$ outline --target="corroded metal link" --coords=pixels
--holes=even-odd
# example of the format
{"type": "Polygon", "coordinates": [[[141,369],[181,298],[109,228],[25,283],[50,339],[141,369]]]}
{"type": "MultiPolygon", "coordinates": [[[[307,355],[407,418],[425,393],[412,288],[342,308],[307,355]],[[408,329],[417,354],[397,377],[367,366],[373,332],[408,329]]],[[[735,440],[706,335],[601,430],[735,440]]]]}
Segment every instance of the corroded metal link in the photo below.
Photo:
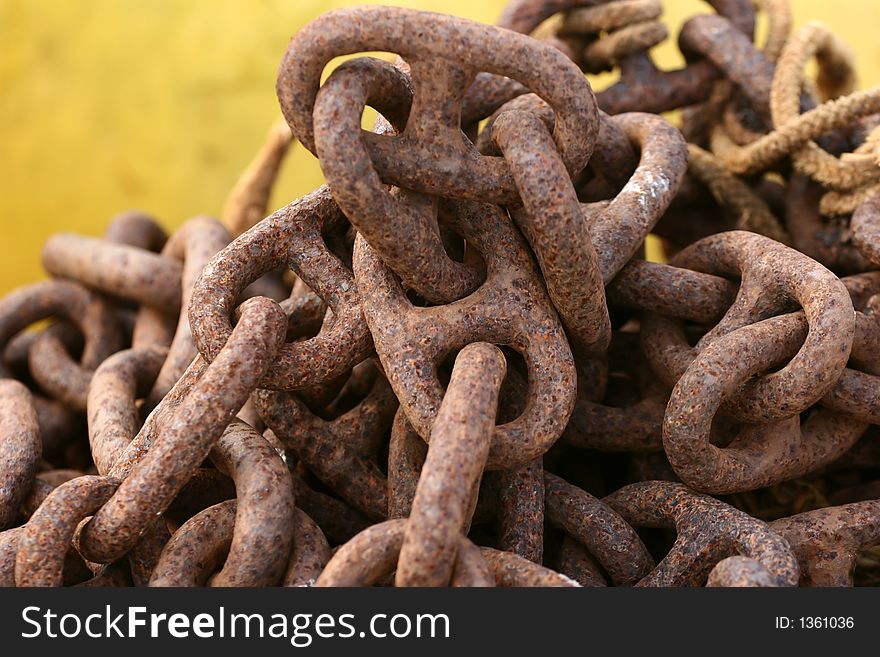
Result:
{"type": "Polygon", "coordinates": [[[427,445],[412,427],[402,409],[398,409],[392,424],[388,458],[388,519],[408,518],[421,471],[427,454],[427,445]]]}
{"type": "MultiPolygon", "coordinates": [[[[18,549],[18,542],[24,531],[24,526],[18,526],[0,532],[0,587],[15,587],[15,567],[18,549]]],[[[29,518],[42,504],[55,487],[38,478],[30,488],[30,492],[19,506],[25,518],[29,518]]],[[[69,558],[66,566],[76,565],[81,567],[80,573],[86,567],[71,548],[67,552],[69,558]]],[[[69,583],[78,576],[73,567],[65,567],[66,573],[65,583],[69,583]]]]}
{"type": "Polygon", "coordinates": [[[65,345],[61,334],[66,331],[63,325],[51,325],[37,335],[28,349],[28,360],[29,372],[41,390],[51,398],[56,399],[78,412],[84,412],[86,408],[87,394],[94,371],[74,361],[65,345]]]}
{"type": "Polygon", "coordinates": [[[450,586],[455,587],[478,587],[482,588],[493,587],[495,583],[494,576],[482,554],[481,549],[465,537],[458,549],[450,586]]]}
{"type": "Polygon", "coordinates": [[[6,529],[14,523],[18,515],[19,507],[33,487],[42,448],[37,414],[33,406],[31,395],[25,386],[14,380],[0,379],[0,465],[0,530],[6,529]]]}
{"type": "Polygon", "coordinates": [[[209,262],[193,290],[189,318],[195,344],[205,360],[211,362],[227,342],[232,331],[232,315],[239,296],[249,284],[267,272],[289,267],[317,294],[328,304],[334,319],[316,336],[304,341],[285,344],[275,356],[269,370],[258,387],[267,389],[290,390],[311,387],[348,372],[371,354],[372,341],[361,312],[358,290],[351,272],[329,249],[322,238],[323,232],[344,219],[326,187],[322,187],[271,215],[242,235],[209,262]]]}
{"type": "Polygon", "coordinates": [[[210,507],[198,513],[181,526],[172,536],[162,553],[149,582],[150,587],[187,587],[204,586],[214,571],[223,564],[233,539],[237,505],[236,500],[227,500],[210,507]]]}
{"type": "Polygon", "coordinates": [[[770,122],[770,92],[774,69],[773,63],[754,45],[750,34],[744,33],[731,20],[719,15],[703,15],[690,18],[682,27],[679,38],[679,46],[686,57],[692,58],[696,56],[712,63],[725,77],[736,85],[739,92],[748,100],[751,107],[766,121],[770,122]]]}
{"type": "Polygon", "coordinates": [[[560,29],[560,33],[585,34],[597,34],[659,18],[662,14],[662,6],[659,0],[613,0],[604,2],[589,2],[583,1],[576,3],[584,6],[573,8],[566,12],[563,18],[564,22],[560,29]]]}
{"type": "Polygon", "coordinates": [[[24,530],[24,527],[16,527],[0,532],[0,587],[10,588],[15,586],[15,563],[18,550],[18,541],[24,530]]]}
{"type": "Polygon", "coordinates": [[[205,266],[215,254],[227,246],[231,238],[226,228],[216,219],[200,216],[188,220],[170,237],[162,251],[162,256],[182,262],[181,291],[181,309],[175,333],[169,348],[168,355],[147,398],[147,407],[153,407],[165,396],[174,384],[182,375],[197,354],[189,324],[189,308],[193,287],[205,266]]]}
{"type": "Polygon", "coordinates": [[[96,476],[81,476],[73,479],[56,488],[30,518],[18,540],[15,572],[16,586],[61,586],[63,579],[63,570],[65,557],[78,526],[83,519],[101,507],[117,489],[119,481],[110,477],[96,476]]]}
{"type": "MultiPolygon", "coordinates": [[[[80,361],[83,367],[93,369],[111,354],[122,347],[122,335],[115,318],[101,299],[76,283],[67,281],[47,281],[18,288],[0,300],[0,347],[5,348],[11,339],[32,324],[41,320],[56,317],[69,320],[83,333],[84,347],[80,361]]],[[[7,376],[4,365],[0,362],[0,375],[7,376]]]]}
{"type": "Polygon", "coordinates": [[[423,308],[413,306],[392,274],[362,237],[355,244],[354,268],[366,319],[373,336],[380,361],[409,421],[422,438],[428,440],[444,394],[435,370],[444,357],[472,342],[483,341],[511,346],[524,356],[528,368],[529,394],[525,409],[517,419],[495,427],[487,468],[508,469],[523,465],[544,453],[562,432],[573,407],[576,387],[574,362],[563,330],[537,275],[524,242],[497,206],[465,203],[455,203],[455,228],[484,258],[487,271],[486,282],[471,295],[450,305],[423,308]]]}
{"type": "MultiPolygon", "coordinates": [[[[101,575],[102,579],[113,572],[106,572],[117,565],[127,562],[128,568],[122,569],[134,586],[147,586],[164,548],[172,536],[163,517],[155,520],[152,524],[143,534],[137,544],[127,555],[125,559],[104,566],[101,575]]],[[[94,585],[98,585],[102,581],[100,578],[94,585]]],[[[111,579],[116,580],[115,574],[111,579]]]]}
{"type": "Polygon", "coordinates": [[[519,109],[501,112],[492,127],[492,135],[510,166],[524,207],[511,209],[512,217],[522,231],[536,255],[551,299],[562,320],[574,352],[587,356],[594,356],[606,350],[610,339],[611,327],[605,300],[604,286],[595,251],[591,242],[589,225],[582,220],[581,209],[573,185],[548,131],[539,117],[519,109]]]}
{"type": "Polygon", "coordinates": [[[237,507],[232,541],[223,567],[211,580],[212,586],[256,587],[277,585],[284,575],[293,541],[295,513],[293,483],[285,462],[266,440],[251,427],[240,422],[232,422],[211,450],[211,459],[219,469],[232,477],[235,483],[237,507]]]}
{"type": "MultiPolygon", "coordinates": [[[[540,96],[558,112],[553,138],[570,174],[576,176],[589,160],[598,127],[595,101],[589,84],[574,64],[552,46],[509,31],[448,16],[399,8],[381,7],[358,7],[329,12],[310,23],[293,38],[281,64],[277,85],[282,110],[295,135],[309,150],[316,151],[312,117],[323,68],[335,56],[368,51],[397,51],[413,68],[414,109],[404,132],[394,137],[363,134],[382,181],[415,191],[455,198],[502,203],[516,200],[515,184],[503,160],[481,156],[463,136],[459,119],[461,98],[476,72],[483,71],[514,78],[540,96]],[[438,84],[433,77],[438,70],[455,74],[455,85],[438,84]],[[443,167],[431,165],[442,159],[443,167]]],[[[451,78],[446,73],[438,78],[447,83],[451,78]]]]}
{"type": "MultiPolygon", "coordinates": [[[[523,116],[524,110],[536,115],[546,124],[552,120],[553,110],[534,95],[517,97],[500,109],[489,124],[493,140],[498,143],[495,124],[507,113],[500,127],[500,138],[511,142],[504,149],[520,160],[519,166],[511,162],[525,209],[512,214],[539,257],[544,275],[549,276],[543,260],[550,266],[555,260],[582,259],[578,269],[587,281],[582,287],[592,283],[591,266],[596,259],[585,255],[587,234],[595,250],[604,283],[607,285],[643,244],[645,238],[666,211],[679,189],[687,169],[687,147],[680,131],[660,117],[635,112],[616,116],[601,115],[601,124],[606,127],[598,134],[607,141],[597,145],[595,162],[590,165],[599,173],[615,170],[606,180],[621,184],[612,190],[613,198],[591,203],[582,203],[579,211],[572,206],[570,189],[538,120],[523,116]],[[553,220],[542,220],[540,216],[552,209],[562,214],[553,220]],[[552,259],[561,244],[577,245],[552,259]],[[551,233],[540,243],[537,239],[552,229],[551,233]],[[571,236],[578,226],[583,236],[571,236]],[[529,144],[539,141],[543,144],[539,149],[529,144]],[[528,140],[521,135],[525,129],[529,131],[528,140]],[[637,162],[633,149],[640,151],[637,162]],[[517,125],[503,127],[515,120],[517,125]]],[[[565,321],[576,312],[557,300],[566,289],[551,295],[565,321]]],[[[492,151],[486,140],[477,140],[482,151],[492,151]]],[[[585,290],[571,293],[595,296],[585,290]]],[[[553,276],[547,283],[556,283],[553,276]]]]}
{"type": "Polygon", "coordinates": [[[627,56],[620,64],[620,80],[606,89],[597,92],[596,97],[600,108],[610,114],[616,114],[635,111],[643,111],[660,113],[702,102],[707,98],[711,88],[711,83],[717,78],[717,72],[709,62],[697,61],[685,68],[671,71],[660,71],[644,52],[627,56]]]}
{"type": "Polygon", "coordinates": [[[514,554],[482,546],[480,550],[483,558],[491,571],[497,586],[502,587],[576,587],[580,585],[566,576],[514,554]]]}
{"type": "Polygon", "coordinates": [[[724,278],[669,265],[634,259],[629,261],[609,284],[606,291],[609,303],[691,321],[705,325],[714,325],[720,320],[733,303],[737,292],[737,284],[724,278]]]}
{"type": "Polygon", "coordinates": [[[293,539],[293,547],[282,584],[287,587],[313,586],[332,555],[332,552],[326,537],[318,525],[302,510],[296,508],[294,512],[293,539]]]}
{"type": "Polygon", "coordinates": [[[579,8],[567,12],[559,29],[559,36],[571,35],[588,41],[579,59],[582,67],[587,72],[597,73],[611,68],[625,56],[646,51],[665,40],[668,35],[665,25],[657,19],[662,15],[662,7],[659,0],[617,0],[592,7],[579,8]],[[601,33],[605,33],[604,38],[598,38],[601,33]]]}
{"type": "MultiPolygon", "coordinates": [[[[823,406],[863,422],[875,424],[880,422],[874,401],[878,394],[880,370],[877,354],[880,349],[880,332],[874,318],[857,310],[855,314],[855,328],[849,367],[845,368],[833,387],[819,400],[823,406]]],[[[655,370],[671,385],[678,381],[693,361],[694,351],[689,345],[680,325],[668,318],[650,315],[644,323],[644,331],[646,352],[655,370]]],[[[771,324],[777,337],[785,336],[789,347],[779,362],[792,355],[803,342],[807,331],[806,321],[802,312],[775,318],[771,324]]],[[[880,281],[875,271],[844,278],[840,281],[848,291],[854,305],[858,307],[866,306],[880,287],[880,281]]],[[[592,446],[591,439],[580,435],[591,430],[586,425],[585,415],[594,410],[592,403],[579,399],[565,436],[575,445],[592,446]]],[[[729,294],[722,292],[722,287],[713,288],[705,286],[708,307],[729,307],[729,294]]],[[[855,433],[846,430],[833,449],[838,454],[850,445],[855,433]]],[[[641,403],[632,410],[640,414],[641,403]]],[[[692,275],[709,276],[690,271],[692,275]]]]}
{"type": "Polygon", "coordinates": [[[127,211],[114,216],[109,223],[104,233],[104,239],[114,243],[123,244],[149,251],[158,252],[163,248],[168,238],[167,234],[153,216],[137,211],[127,211]]]}
{"type": "MultiPolygon", "coordinates": [[[[614,194],[625,185],[638,163],[638,155],[625,132],[614,122],[613,118],[604,112],[599,111],[599,128],[593,152],[587,167],[575,180],[579,195],[597,194],[601,198],[614,194]]],[[[534,94],[525,93],[511,99],[500,107],[490,117],[474,142],[479,151],[486,155],[501,155],[493,136],[493,125],[498,116],[508,111],[515,110],[527,111],[538,116],[544,123],[548,131],[552,130],[555,119],[555,112],[543,100],[534,94]]]]}
{"type": "Polygon", "coordinates": [[[860,552],[880,543],[880,500],[872,500],[814,510],[771,522],[771,529],[787,540],[798,559],[801,572],[800,585],[805,586],[852,586],[856,560],[860,552]]]}
{"type": "Polygon", "coordinates": [[[333,545],[338,545],[346,542],[371,524],[367,517],[360,513],[355,509],[337,498],[314,490],[294,472],[297,506],[307,513],[318,525],[333,545]]]}
{"type": "Polygon", "coordinates": [[[92,456],[99,474],[106,475],[142,426],[137,400],[143,398],[152,385],[167,355],[167,350],[160,348],[139,349],[126,350],[113,355],[101,364],[95,372],[88,394],[88,416],[89,438],[92,456]]]}
{"type": "Polygon", "coordinates": [[[635,403],[624,407],[610,406],[596,402],[579,394],[573,413],[562,437],[567,443],[577,447],[610,451],[657,451],[662,449],[662,425],[670,390],[653,381],[644,392],[642,398],[635,403]]]}
{"type": "Polygon", "coordinates": [[[734,441],[722,448],[710,443],[711,422],[724,397],[734,392],[749,378],[784,360],[805,340],[803,324],[793,326],[789,316],[781,316],[747,326],[714,341],[704,349],[675,386],[665,415],[663,429],[664,449],[677,474],[689,485],[699,490],[719,494],[755,489],[804,474],[832,461],[855,443],[866,427],[865,423],[825,410],[816,411],[802,424],[799,416],[769,423],[744,426],[734,441]]]}
{"type": "Polygon", "coordinates": [[[43,333],[51,329],[55,336],[70,353],[80,352],[84,346],[83,335],[74,323],[61,318],[42,329],[23,330],[7,341],[3,352],[2,359],[7,371],[12,376],[24,377],[29,373],[29,353],[31,347],[43,333]]]}
{"type": "MultiPolygon", "coordinates": [[[[742,268],[743,283],[736,301],[722,321],[691,350],[678,324],[649,315],[642,327],[644,345],[655,372],[677,382],[664,419],[664,447],[678,475],[691,486],[707,492],[722,493],[756,488],[803,474],[835,459],[854,443],[866,427],[861,421],[826,411],[816,411],[802,424],[796,415],[823,396],[840,381],[852,343],[850,319],[855,317],[849,297],[842,298],[843,284],[816,263],[766,239],[746,233],[731,233],[706,239],[678,255],[674,263],[713,273],[732,274],[742,268]],[[734,441],[722,449],[709,443],[711,420],[722,401],[728,400],[725,410],[751,422],[768,420],[774,424],[745,426],[734,441]],[[782,310],[792,297],[805,305],[805,314],[784,315],[752,323],[782,310]],[[795,355],[785,367],[765,379],[753,377],[795,355]]],[[[836,392],[847,394],[844,385],[836,392]]]]}
{"type": "Polygon", "coordinates": [[[763,588],[776,586],[773,575],[768,568],[754,559],[738,555],[723,559],[715,566],[709,574],[706,587],[714,587],[763,588]]]}
{"type": "Polygon", "coordinates": [[[124,561],[120,561],[100,567],[92,578],[80,583],[73,585],[77,587],[95,588],[120,587],[129,587],[133,585],[134,581],[131,573],[124,561]]]}
{"type": "MultiPolygon", "coordinates": [[[[602,70],[612,64],[620,65],[620,79],[596,95],[600,107],[611,114],[634,111],[659,113],[705,101],[709,96],[719,72],[710,61],[697,59],[689,62],[685,68],[671,71],[659,71],[647,51],[649,47],[663,40],[667,34],[662,24],[656,21],[657,7],[649,1],[628,1],[600,3],[569,1],[536,3],[539,8],[519,12],[520,16],[512,24],[526,31],[533,29],[539,16],[546,16],[571,8],[558,33],[564,39],[573,38],[579,43],[586,42],[581,64],[587,70],[602,70]],[[603,38],[595,39],[599,31],[609,31],[603,38]]],[[[753,33],[755,16],[751,3],[740,0],[708,1],[720,15],[728,17],[734,26],[748,36],[753,33]]],[[[513,20],[514,12],[505,13],[505,19],[513,20]]]]}
{"type": "Polygon", "coordinates": [[[860,249],[857,235],[859,229],[849,226],[846,222],[830,221],[820,213],[819,203],[824,191],[823,187],[801,174],[793,174],[789,182],[785,199],[786,207],[785,220],[793,240],[792,244],[799,250],[836,272],[850,274],[864,271],[871,268],[869,260],[860,249]],[[849,238],[852,227],[852,242],[849,238]]]}
{"type": "Polygon", "coordinates": [[[504,8],[496,23],[501,27],[525,34],[530,34],[542,23],[556,14],[581,6],[590,6],[598,4],[603,0],[511,0],[505,4],[504,8]]]}
{"type": "Polygon", "coordinates": [[[580,542],[599,563],[615,585],[624,586],[634,585],[648,575],[655,566],[653,559],[637,534],[618,513],[604,502],[597,499],[585,491],[548,472],[544,474],[546,491],[545,496],[547,517],[550,523],[561,528],[569,536],[580,542]]]}
{"type": "MultiPolygon", "coordinates": [[[[850,293],[856,303],[865,307],[865,312],[857,311],[855,335],[850,362],[850,367],[846,368],[836,384],[820,401],[823,406],[864,422],[875,424],[880,423],[880,415],[876,403],[880,389],[880,332],[875,313],[871,307],[879,297],[874,294],[861,304],[850,287],[850,293]]],[[[858,277],[850,277],[849,282],[855,286],[853,279],[858,277]]],[[[848,279],[842,279],[846,285],[848,279]]]]}
{"type": "Polygon", "coordinates": [[[559,573],[576,581],[583,587],[606,587],[607,584],[599,566],[585,546],[568,536],[564,536],[559,551],[556,569],[559,573]]]}
{"type": "Polygon", "coordinates": [[[169,348],[173,340],[179,318],[177,313],[170,313],[141,304],[137,312],[132,329],[132,347],[138,349],[153,347],[160,347],[169,348]]]}
{"type": "MultiPolygon", "coordinates": [[[[388,519],[409,518],[418,482],[427,456],[428,445],[412,427],[402,410],[398,409],[392,424],[390,441],[388,447],[388,519]]],[[[500,521],[502,528],[505,522],[503,504],[499,498],[503,490],[503,478],[508,474],[515,478],[520,470],[484,472],[479,495],[473,516],[473,524],[500,521]]],[[[529,500],[518,500],[512,504],[523,504],[541,518],[519,518],[516,531],[528,531],[539,523],[543,534],[543,474],[539,480],[541,491],[529,500]]],[[[536,535],[527,539],[530,548],[543,550],[543,537],[536,535]]],[[[534,461],[522,467],[525,470],[533,470],[534,461]]],[[[512,371],[508,369],[505,385],[511,380],[512,371]]],[[[505,544],[505,550],[514,551],[510,545],[505,544]]],[[[499,545],[503,543],[503,537],[499,537],[499,545]]]]}
{"type": "MultiPolygon", "coordinates": [[[[591,22],[600,21],[599,30],[612,29],[625,23],[626,20],[643,20],[649,16],[657,15],[649,2],[639,6],[632,2],[623,2],[611,0],[513,0],[507,3],[497,22],[498,25],[528,35],[543,22],[554,15],[563,12],[576,15],[583,8],[594,17],[591,22]],[[604,16],[598,11],[592,13],[591,9],[605,9],[604,16]]],[[[754,29],[755,17],[754,8],[751,3],[740,0],[708,0],[707,4],[714,8],[718,13],[729,18],[744,33],[751,34],[754,29]]]]}
{"type": "Polygon", "coordinates": [[[876,266],[880,266],[880,195],[875,195],[867,200],[853,213],[850,225],[852,232],[852,241],[863,256],[876,266]]]}
{"type": "MultiPolygon", "coordinates": [[[[790,248],[753,233],[732,231],[704,239],[678,254],[672,261],[673,265],[717,275],[742,277],[742,281],[735,301],[720,322],[700,339],[695,352],[701,353],[725,336],[756,322],[794,309],[791,301],[797,301],[804,309],[808,333],[801,349],[790,354],[779,348],[781,339],[768,337],[768,350],[779,352],[771,366],[794,354],[784,368],[748,383],[724,408],[745,421],[769,421],[789,418],[809,407],[831,388],[840,376],[849,357],[855,328],[855,317],[849,295],[841,282],[821,265],[790,248]]],[[[661,378],[666,376],[660,367],[654,369],[661,378]]],[[[703,365],[692,364],[692,371],[697,372],[703,365]]],[[[647,344],[654,339],[646,333],[647,344]]]]}
{"type": "MultiPolygon", "coordinates": [[[[80,551],[91,561],[109,563],[129,550],[156,514],[164,511],[208,454],[225,429],[263,377],[284,339],[287,318],[277,304],[265,298],[255,298],[243,303],[241,317],[227,345],[193,386],[166,425],[160,426],[157,440],[135,463],[115,494],[84,527],[80,536],[80,551]]],[[[125,452],[119,459],[128,460],[125,452]]]]}
{"type": "Polygon", "coordinates": [[[711,570],[724,558],[736,555],[747,557],[760,563],[771,574],[774,586],[796,586],[800,574],[797,561],[787,543],[766,524],[718,500],[691,491],[681,484],[654,481],[631,484],[606,497],[603,501],[616,510],[631,526],[673,528],[678,532],[674,546],[650,574],[638,582],[637,586],[701,586],[705,584],[711,570]]]}
{"type": "Polygon", "coordinates": [[[305,403],[294,393],[257,390],[252,397],[258,413],[279,439],[311,472],[347,502],[370,517],[378,519],[386,518],[388,503],[386,478],[379,469],[377,455],[385,440],[397,407],[397,401],[386,379],[380,375],[375,380],[366,397],[351,410],[332,420],[325,420],[311,412],[305,403]]]}
{"type": "Polygon", "coordinates": [[[367,104],[376,105],[395,126],[406,125],[412,93],[409,79],[405,73],[385,62],[370,58],[360,58],[343,64],[332,73],[319,92],[314,109],[315,143],[321,167],[334,198],[346,216],[383,259],[401,278],[403,283],[431,302],[447,303],[468,294],[480,284],[482,276],[478,268],[454,260],[447,255],[437,229],[437,200],[402,188],[393,194],[380,180],[366,144],[361,137],[361,117],[367,104]]]}
{"type": "Polygon", "coordinates": [[[880,292],[880,271],[874,271],[872,272],[866,272],[844,277],[840,279],[848,291],[852,300],[854,307],[858,309],[865,309],[869,304],[872,297],[880,292]]]}
{"type": "Polygon", "coordinates": [[[538,458],[518,469],[494,471],[486,474],[497,490],[498,519],[499,531],[497,547],[503,551],[513,553],[539,564],[543,562],[544,548],[545,496],[544,474],[542,460],[538,458]]]}
{"type": "Polygon", "coordinates": [[[178,526],[201,511],[220,502],[235,498],[236,494],[233,481],[228,477],[214,468],[199,468],[187,483],[163,515],[178,526]]]}
{"type": "Polygon", "coordinates": [[[195,385],[202,377],[208,366],[202,358],[196,358],[181,378],[159,405],[149,414],[138,432],[113,463],[108,474],[121,479],[126,478],[137,463],[145,456],[156,440],[161,426],[166,426],[190,393],[195,385]]]}
{"type": "Polygon", "coordinates": [[[591,228],[592,243],[598,255],[604,283],[610,282],[642,245],[646,236],[664,213],[677,192],[687,169],[687,149],[683,138],[676,128],[660,117],[634,112],[616,116],[611,119],[640,150],[639,164],[627,183],[610,203],[587,204],[582,206],[591,228]]]}
{"type": "Polygon", "coordinates": [[[474,343],[465,347],[457,356],[449,385],[433,426],[426,460],[421,473],[401,546],[395,581],[397,586],[442,586],[448,584],[452,575],[457,549],[470,524],[483,471],[488,457],[498,404],[499,393],[506,369],[506,361],[500,349],[487,343],[474,343]]]}
{"type": "MultiPolygon", "coordinates": [[[[407,521],[403,519],[395,519],[371,526],[360,533],[338,549],[323,570],[316,583],[320,587],[338,587],[369,586],[392,572],[398,561],[407,521]]],[[[477,550],[475,555],[469,540],[461,536],[451,582],[451,586],[494,586],[494,578],[477,550]]]]}
{"type": "Polygon", "coordinates": [[[49,238],[43,247],[42,262],[47,271],[57,277],[74,280],[92,289],[160,309],[168,314],[177,315],[181,305],[180,283],[182,268],[179,263],[143,249],[70,233],[60,233],[49,238]]]}

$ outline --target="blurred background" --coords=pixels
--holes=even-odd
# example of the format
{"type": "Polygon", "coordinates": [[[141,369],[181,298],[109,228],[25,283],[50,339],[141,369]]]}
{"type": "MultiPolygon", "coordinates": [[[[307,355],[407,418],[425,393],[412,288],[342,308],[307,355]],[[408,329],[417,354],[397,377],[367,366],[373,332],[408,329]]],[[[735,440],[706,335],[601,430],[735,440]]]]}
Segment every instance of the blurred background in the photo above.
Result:
{"type": "MultiPolygon", "coordinates": [[[[363,3],[345,0],[0,0],[0,293],[42,277],[39,261],[40,246],[49,233],[66,230],[99,235],[113,214],[135,208],[153,214],[170,230],[194,214],[219,215],[228,191],[260,145],[271,123],[279,114],[274,89],[276,69],[290,37],[299,27],[326,10],[363,3]]],[[[849,44],[856,56],[862,88],[880,83],[880,41],[876,36],[880,7],[878,0],[791,0],[797,26],[814,19],[824,21],[849,44]]],[[[321,175],[315,159],[304,148],[294,147],[286,162],[271,205],[273,209],[320,185],[321,175]]],[[[391,0],[388,4],[450,13],[485,22],[495,22],[506,0],[391,0]]],[[[658,61],[668,68],[681,64],[674,38],[683,19],[708,8],[702,0],[665,0],[665,12],[672,37],[657,49],[658,61]]]]}

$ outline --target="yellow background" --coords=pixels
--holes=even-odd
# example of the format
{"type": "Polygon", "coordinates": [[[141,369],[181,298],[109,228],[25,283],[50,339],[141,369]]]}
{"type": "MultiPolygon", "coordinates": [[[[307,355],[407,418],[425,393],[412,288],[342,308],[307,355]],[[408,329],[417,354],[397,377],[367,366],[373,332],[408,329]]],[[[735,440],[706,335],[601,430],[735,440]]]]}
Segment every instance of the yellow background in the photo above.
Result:
{"type": "MultiPolygon", "coordinates": [[[[219,214],[228,189],[259,146],[278,109],[273,89],[276,69],[290,36],[308,20],[329,9],[359,3],[347,0],[0,0],[0,293],[41,276],[38,250],[48,234],[63,229],[98,235],[115,212],[132,207],[151,212],[170,229],[196,213],[219,214]]],[[[797,25],[814,18],[825,21],[848,41],[857,56],[862,86],[876,85],[880,76],[880,43],[876,36],[880,7],[876,0],[792,0],[797,25]]],[[[283,204],[319,185],[321,177],[313,156],[296,147],[286,164],[272,207],[283,204]]],[[[504,4],[504,0],[416,0],[386,3],[452,13],[493,23],[504,4]]],[[[679,62],[673,42],[682,18],[707,9],[700,0],[665,0],[665,11],[674,36],[659,48],[659,61],[668,66],[679,62]]]]}

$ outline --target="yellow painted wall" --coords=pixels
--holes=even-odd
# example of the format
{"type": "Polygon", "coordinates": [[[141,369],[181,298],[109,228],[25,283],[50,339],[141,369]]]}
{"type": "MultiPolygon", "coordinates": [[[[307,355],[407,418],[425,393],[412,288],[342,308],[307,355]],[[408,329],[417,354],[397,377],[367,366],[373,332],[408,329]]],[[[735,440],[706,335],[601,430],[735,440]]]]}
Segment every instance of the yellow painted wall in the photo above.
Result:
{"type": "MultiPolygon", "coordinates": [[[[41,276],[38,250],[47,235],[60,229],[99,234],[111,216],[122,209],[137,208],[152,212],[170,229],[195,213],[219,214],[227,191],[260,143],[278,108],[273,89],[276,68],[290,36],[311,18],[328,9],[359,3],[345,0],[0,0],[0,293],[41,276]]],[[[875,0],[792,0],[797,24],[813,18],[825,21],[848,40],[857,55],[863,86],[880,82],[880,44],[875,35],[880,20],[880,3],[875,0]]],[[[279,206],[319,185],[321,176],[313,156],[298,147],[287,163],[272,205],[279,206]]],[[[423,8],[493,22],[504,4],[503,0],[413,0],[386,3],[423,8]]],[[[706,6],[698,0],[665,0],[666,11],[673,25],[706,6]]],[[[660,47],[662,63],[678,62],[673,42],[660,47]]]]}

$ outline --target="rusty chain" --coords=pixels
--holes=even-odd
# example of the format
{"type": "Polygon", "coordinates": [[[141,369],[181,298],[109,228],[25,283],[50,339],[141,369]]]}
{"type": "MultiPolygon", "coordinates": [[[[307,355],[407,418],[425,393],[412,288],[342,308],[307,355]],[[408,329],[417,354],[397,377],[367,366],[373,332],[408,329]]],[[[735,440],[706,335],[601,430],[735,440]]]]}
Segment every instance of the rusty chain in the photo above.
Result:
{"type": "Polygon", "coordinates": [[[854,90],[854,65],[840,39],[815,22],[791,34],[791,13],[784,0],[715,0],[683,25],[677,42],[687,64],[680,70],[660,71],[648,51],[669,35],[657,0],[512,0],[495,26],[411,9],[360,6],[326,13],[295,34],[278,69],[277,90],[282,115],[226,200],[223,221],[196,216],[168,235],[151,216],[131,211],[114,218],[101,238],[62,233],[48,239],[41,258],[52,279],[15,290],[0,301],[0,586],[843,586],[880,582],[880,483],[875,479],[880,460],[880,191],[880,92],[854,90]],[[294,139],[319,158],[326,185],[270,213],[274,181],[294,139]],[[586,74],[617,69],[619,80],[595,94],[586,74]],[[648,261],[644,244],[650,233],[662,237],[663,262],[648,261]],[[770,30],[762,47],[753,40],[756,12],[766,12],[770,30]],[[380,112],[372,131],[360,127],[367,106],[380,112]],[[815,81],[802,73],[811,57],[819,63],[815,81]],[[395,53],[395,62],[362,55],[373,50],[395,53]],[[657,115],[682,109],[678,127],[657,115]],[[357,55],[324,75],[332,58],[357,55]]]}

